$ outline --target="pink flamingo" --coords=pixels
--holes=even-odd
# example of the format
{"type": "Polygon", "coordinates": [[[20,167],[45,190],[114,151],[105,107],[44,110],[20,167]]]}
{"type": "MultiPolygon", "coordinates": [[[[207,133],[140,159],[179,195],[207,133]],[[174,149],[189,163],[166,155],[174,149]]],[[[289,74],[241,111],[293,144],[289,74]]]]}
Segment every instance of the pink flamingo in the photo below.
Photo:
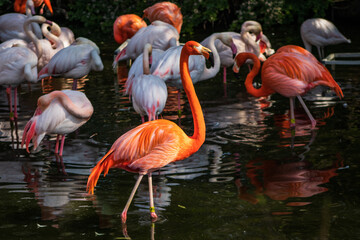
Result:
{"type": "MultiPolygon", "coordinates": [[[[158,115],[162,112],[165,106],[168,94],[167,87],[165,83],[160,77],[150,74],[149,61],[149,55],[152,51],[152,47],[151,44],[146,44],[144,48],[143,56],[143,74],[131,78],[131,87],[126,87],[131,89],[132,101],[135,111],[141,115],[142,122],[144,123],[144,117],[145,113],[148,117],[149,122],[150,121],[158,119],[158,115]]],[[[128,82],[125,84],[128,85],[128,82]]]]}
{"type": "Polygon", "coordinates": [[[46,134],[58,134],[57,137],[55,149],[56,154],[59,150],[59,155],[62,156],[65,138],[65,135],[74,131],[87,122],[90,118],[93,112],[93,106],[84,93],[78,91],[68,90],[64,90],[62,91],[54,91],[48,94],[41,96],[38,100],[38,105],[33,117],[29,121],[26,125],[23,134],[21,146],[26,145],[26,149],[29,153],[29,144],[32,139],[34,145],[34,149],[36,149],[46,134]],[[61,142],[60,151],[59,148],[59,141],[61,135],[61,142]]]}
{"type": "Polygon", "coordinates": [[[93,169],[88,179],[87,190],[92,194],[102,171],[106,175],[110,168],[121,168],[131,172],[138,172],[139,176],[122,213],[122,222],[126,223],[127,212],[136,191],[144,175],[148,174],[149,181],[150,209],[151,217],[154,222],[157,218],[153,199],[152,172],[172,162],[182,160],[197,152],[205,140],[205,123],[201,107],[191,80],[188,65],[189,55],[203,55],[208,59],[210,50],[193,41],[189,41],[184,46],[182,50],[180,63],[181,73],[181,77],[185,91],[189,99],[189,103],[192,111],[194,123],[194,134],[190,137],[177,125],[171,121],[162,119],[144,123],[137,127],[129,131],[117,139],[109,151],[97,164],[93,169]]]}
{"type": "Polygon", "coordinates": [[[176,4],[169,2],[159,2],[147,8],[143,11],[144,13],[143,18],[148,18],[150,22],[155,22],[153,21],[159,20],[167,23],[170,24],[176,28],[179,34],[180,34],[181,29],[183,22],[183,16],[181,12],[181,10],[176,4]]]}
{"type": "MultiPolygon", "coordinates": [[[[0,43],[12,39],[22,39],[28,42],[32,41],[31,40],[25,31],[23,27],[26,20],[30,17],[35,14],[34,5],[33,0],[27,0],[26,5],[26,15],[19,13],[10,13],[4,14],[0,16],[0,43]]],[[[41,39],[42,35],[41,30],[38,24],[34,23],[29,28],[35,34],[37,38],[41,39]]]]}
{"type": "Polygon", "coordinates": [[[136,59],[143,51],[144,47],[146,43],[150,43],[154,49],[158,49],[165,50],[173,46],[179,46],[179,34],[175,28],[171,25],[161,21],[155,21],[150,25],[140,29],[130,40],[125,48],[116,55],[113,66],[115,67],[118,61],[130,59],[136,59]]]}
{"type": "Polygon", "coordinates": [[[343,43],[351,43],[351,39],[346,39],[339,31],[333,23],[325,19],[319,18],[312,18],[314,19],[309,19],[303,22],[300,30],[302,39],[306,49],[311,52],[312,45],[316,46],[319,56],[321,60],[325,57],[324,54],[324,47],[328,45],[333,45],[343,43]]]}
{"type": "Polygon", "coordinates": [[[273,55],[266,60],[262,67],[261,76],[262,82],[262,86],[257,89],[253,86],[253,78],[259,73],[260,67],[260,61],[253,53],[241,53],[236,56],[235,62],[233,68],[234,72],[238,72],[240,66],[244,64],[247,59],[251,59],[254,63],[254,66],[246,78],[245,85],[248,93],[256,97],[268,96],[271,94],[276,92],[286,97],[290,97],[290,104],[291,126],[295,127],[294,108],[294,103],[295,97],[297,97],[305,110],[312,124],[312,128],[316,126],[316,121],[313,117],[300,96],[319,85],[329,86],[340,98],[343,97],[342,90],[325,67],[317,61],[317,63],[311,58],[301,53],[281,51],[273,55]]]}
{"type": "Polygon", "coordinates": [[[100,55],[100,51],[96,44],[90,40],[79,36],[73,44],[66,48],[64,48],[59,51],[53,56],[49,62],[39,73],[39,80],[50,76],[57,77],[74,78],[73,86],[73,90],[77,90],[77,79],[81,78],[85,76],[92,70],[98,71],[102,71],[104,67],[100,55]]]}
{"type": "Polygon", "coordinates": [[[134,14],[126,14],[120,16],[114,21],[113,28],[113,33],[115,41],[119,44],[123,44],[126,40],[132,38],[138,30],[142,28],[147,26],[146,22],[140,17],[134,14]]]}
{"type": "Polygon", "coordinates": [[[0,50],[0,85],[5,85],[10,86],[6,89],[9,101],[10,117],[11,120],[18,118],[17,111],[17,88],[22,82],[26,81],[33,82],[37,82],[37,62],[38,62],[36,54],[25,46],[23,45],[16,45],[13,47],[0,50]],[[11,88],[14,88],[14,114],[12,108],[12,99],[11,88]]]}

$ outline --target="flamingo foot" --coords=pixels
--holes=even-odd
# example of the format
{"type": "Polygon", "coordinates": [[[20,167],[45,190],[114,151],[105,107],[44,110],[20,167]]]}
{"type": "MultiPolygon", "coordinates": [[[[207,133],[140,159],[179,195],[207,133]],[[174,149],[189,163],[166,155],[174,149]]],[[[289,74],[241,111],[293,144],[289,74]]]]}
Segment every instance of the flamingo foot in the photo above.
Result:
{"type": "Polygon", "coordinates": [[[121,215],[122,222],[123,224],[126,223],[127,217],[127,211],[124,210],[121,215]]]}

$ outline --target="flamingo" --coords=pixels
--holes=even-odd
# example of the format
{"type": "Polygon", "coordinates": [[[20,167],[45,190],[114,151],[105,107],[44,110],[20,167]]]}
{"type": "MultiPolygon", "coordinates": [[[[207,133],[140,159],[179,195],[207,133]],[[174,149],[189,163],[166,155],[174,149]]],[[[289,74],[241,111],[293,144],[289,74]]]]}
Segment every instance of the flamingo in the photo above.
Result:
{"type": "MultiPolygon", "coordinates": [[[[52,15],[53,13],[53,11],[50,0],[33,0],[34,6],[35,7],[40,7],[41,5],[40,14],[43,14],[43,9],[45,5],[46,5],[51,13],[52,15]]],[[[14,11],[22,14],[26,13],[26,4],[27,0],[15,0],[14,5],[14,11]]]]}
{"type": "Polygon", "coordinates": [[[29,152],[29,144],[32,139],[34,145],[34,149],[36,149],[46,134],[57,134],[57,137],[55,149],[55,154],[59,151],[59,155],[62,156],[65,138],[65,135],[73,132],[88,121],[93,113],[93,107],[91,103],[84,93],[78,91],[68,90],[64,90],[60,91],[54,91],[48,94],[41,96],[38,100],[38,105],[33,117],[29,120],[24,129],[21,147],[25,144],[27,152],[29,152]],[[59,150],[59,141],[61,135],[61,145],[59,150]]]}
{"type": "Polygon", "coordinates": [[[37,81],[37,62],[38,62],[36,54],[24,45],[15,45],[15,46],[8,48],[0,50],[0,85],[5,85],[10,86],[6,89],[9,101],[10,117],[11,120],[18,118],[17,111],[17,86],[24,82],[24,81],[35,82],[37,81]],[[12,111],[12,96],[11,92],[13,87],[14,89],[14,114],[12,111]]]}
{"type": "Polygon", "coordinates": [[[96,44],[90,40],[82,37],[78,37],[72,45],[57,52],[51,59],[47,65],[43,67],[39,73],[39,80],[50,76],[57,77],[74,78],[73,86],[73,90],[77,90],[77,79],[81,78],[85,76],[92,70],[98,71],[102,71],[104,67],[100,55],[100,51],[96,44]]]}
{"type": "Polygon", "coordinates": [[[168,94],[167,87],[165,83],[160,77],[150,74],[149,63],[149,55],[152,51],[152,47],[151,44],[146,44],[142,55],[143,59],[143,74],[132,78],[131,85],[131,89],[133,106],[136,112],[140,114],[143,124],[144,122],[144,115],[148,115],[148,120],[150,121],[158,119],[158,115],[162,112],[165,106],[168,94]]]}
{"type": "Polygon", "coordinates": [[[41,16],[34,16],[25,21],[24,28],[27,34],[32,40],[33,42],[29,44],[30,48],[37,53],[38,57],[38,70],[41,70],[50,60],[57,52],[64,48],[63,42],[55,35],[48,30],[48,27],[51,27],[53,32],[55,31],[59,32],[61,31],[58,25],[53,25],[53,22],[46,22],[45,18],[41,16]],[[39,39],[29,30],[29,26],[28,22],[35,22],[42,23],[42,31],[46,39],[39,39]]]}
{"type": "MultiPolygon", "coordinates": [[[[51,33],[52,34],[59,38],[58,39],[62,42],[63,48],[67,47],[72,44],[75,40],[74,34],[72,30],[66,27],[61,27],[57,24],[54,22],[52,22],[51,31],[50,29],[51,33]]],[[[42,24],[42,30],[45,26],[46,30],[50,26],[42,24]]],[[[43,30],[43,34],[45,35],[44,32],[43,30]]]]}
{"type": "Polygon", "coordinates": [[[142,28],[147,26],[146,22],[140,17],[134,14],[126,14],[118,17],[115,21],[113,25],[113,33],[115,41],[119,44],[123,43],[128,39],[132,38],[137,31],[142,28]]]}
{"type": "MultiPolygon", "coordinates": [[[[236,45],[237,53],[244,52],[251,52],[258,56],[263,61],[266,59],[262,56],[261,58],[261,53],[259,45],[257,41],[263,37],[261,24],[255,21],[250,20],[243,23],[241,29],[241,33],[229,32],[223,32],[231,36],[234,44],[236,45]]],[[[230,46],[226,45],[222,41],[216,40],[215,42],[215,46],[219,54],[221,66],[223,67],[223,82],[226,83],[226,68],[234,65],[234,54],[230,46]]],[[[200,43],[206,47],[210,47],[210,40],[211,36],[209,36],[200,43]]]]}
{"type": "Polygon", "coordinates": [[[113,66],[115,67],[118,61],[130,59],[134,59],[142,53],[146,43],[150,43],[154,49],[158,49],[165,50],[173,46],[179,46],[179,34],[175,28],[171,25],[161,21],[155,21],[150,25],[140,29],[131,39],[123,50],[118,53],[115,59],[113,66]]]}
{"type": "Polygon", "coordinates": [[[133,189],[122,213],[122,222],[126,223],[127,212],[136,191],[144,175],[148,173],[149,183],[150,207],[151,218],[155,221],[157,217],[155,210],[152,191],[152,172],[172,162],[178,161],[187,158],[198,150],[205,140],[205,123],[201,107],[191,80],[188,63],[190,55],[202,55],[209,59],[211,51],[198,43],[193,41],[188,41],[184,46],[182,50],[180,63],[181,77],[184,89],[188,97],[194,121],[194,134],[189,138],[179,126],[172,122],[164,119],[146,122],[129,131],[117,139],[109,151],[97,164],[93,169],[88,179],[87,187],[87,191],[92,194],[102,171],[106,175],[109,169],[115,167],[124,169],[128,171],[140,173],[133,189]]]}
{"type": "MultiPolygon", "coordinates": [[[[28,42],[32,41],[25,31],[23,27],[26,20],[30,17],[35,14],[34,5],[33,0],[27,0],[26,5],[26,15],[18,13],[10,13],[4,14],[0,16],[0,43],[12,39],[22,39],[28,42]]],[[[42,35],[41,30],[38,24],[34,23],[31,26],[31,31],[33,31],[37,38],[41,39],[42,35]]]]}
{"type": "Polygon", "coordinates": [[[302,40],[306,49],[311,52],[312,45],[316,46],[320,59],[324,59],[324,47],[328,45],[333,45],[343,43],[351,43],[351,39],[346,39],[339,31],[333,23],[325,19],[319,18],[315,18],[311,19],[308,19],[302,23],[300,30],[302,40]]]}
{"type": "MultiPolygon", "coordinates": [[[[144,69],[143,58],[143,54],[142,52],[135,60],[131,66],[129,71],[128,73],[128,77],[125,86],[125,94],[128,94],[130,97],[132,93],[132,88],[133,80],[144,74],[143,69],[144,69]]],[[[159,49],[153,49],[151,45],[152,44],[148,44],[151,46],[151,51],[149,47],[149,54],[150,54],[149,58],[149,62],[151,66],[150,71],[150,73],[154,73],[153,72],[156,68],[158,63],[161,58],[164,51],[159,49]]],[[[146,49],[146,47],[143,48],[146,49]]]]}
{"type": "Polygon", "coordinates": [[[180,34],[181,29],[183,22],[183,16],[181,12],[181,10],[176,4],[169,2],[159,2],[147,8],[143,11],[144,13],[143,18],[148,18],[150,22],[155,22],[153,21],[159,20],[167,23],[170,24],[176,28],[179,34],[180,34]]]}
{"type": "MultiPolygon", "coordinates": [[[[268,96],[275,92],[290,98],[290,113],[291,117],[290,121],[291,126],[295,128],[294,107],[294,103],[295,97],[297,97],[305,110],[311,122],[313,128],[315,127],[316,121],[313,117],[300,96],[319,85],[329,86],[340,98],[344,96],[341,89],[329,72],[320,62],[314,62],[313,58],[311,58],[302,53],[298,53],[294,51],[285,50],[292,47],[285,47],[284,50],[277,53],[268,58],[263,65],[261,73],[262,85],[260,88],[256,89],[253,85],[253,78],[259,73],[260,67],[260,61],[253,53],[241,53],[236,56],[235,62],[233,68],[234,72],[238,72],[240,66],[244,64],[247,59],[251,59],[254,63],[254,66],[246,78],[245,85],[248,93],[256,97],[268,96]]],[[[302,51],[306,51],[304,48],[302,51]]]]}

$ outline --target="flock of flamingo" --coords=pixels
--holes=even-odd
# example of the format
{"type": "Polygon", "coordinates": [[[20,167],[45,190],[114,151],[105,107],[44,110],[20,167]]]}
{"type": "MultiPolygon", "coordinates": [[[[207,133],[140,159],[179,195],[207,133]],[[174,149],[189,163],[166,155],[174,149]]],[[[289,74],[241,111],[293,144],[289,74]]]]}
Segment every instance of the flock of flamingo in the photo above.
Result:
{"type": "MultiPolygon", "coordinates": [[[[87,191],[92,194],[102,171],[106,175],[110,168],[120,168],[140,174],[121,215],[122,223],[126,222],[128,208],[144,175],[148,175],[150,202],[150,215],[153,221],[157,220],[152,191],[152,173],[167,164],[187,158],[198,150],[205,141],[206,128],[202,110],[194,88],[195,83],[212,78],[222,69],[225,83],[227,68],[232,66],[234,72],[238,72],[240,67],[246,63],[250,70],[246,78],[245,85],[247,92],[256,97],[262,97],[278,93],[290,99],[290,126],[295,127],[294,102],[297,97],[315,128],[316,122],[300,96],[319,85],[329,86],[340,98],[344,96],[341,89],[325,66],[311,54],[311,45],[316,46],[321,60],[324,56],[323,49],[326,45],[349,42],[332,23],[324,19],[317,18],[306,20],[301,27],[301,36],[306,49],[293,45],[286,45],[274,52],[267,37],[263,34],[261,24],[255,21],[247,21],[242,24],[240,33],[230,32],[214,33],[199,43],[194,41],[189,41],[184,44],[179,43],[183,17],[178,6],[169,2],[160,2],[146,9],[142,18],[134,14],[122,15],[115,20],[113,30],[115,41],[121,45],[116,51],[115,67],[118,61],[133,60],[125,87],[127,93],[131,98],[135,111],[139,113],[143,123],[120,136],[105,155],[92,170],[87,182],[87,191]],[[194,134],[190,137],[174,122],[157,118],[164,108],[167,99],[167,83],[185,91],[192,113],[194,125],[194,134]],[[254,86],[253,79],[261,70],[262,85],[259,89],[254,86]],[[205,60],[210,60],[211,67],[206,66],[205,60]],[[152,24],[147,25],[144,18],[148,19],[152,24]],[[145,122],[145,115],[149,121],[145,122]]],[[[14,6],[17,13],[10,13],[0,16],[0,84],[7,87],[11,120],[17,119],[17,86],[26,82],[36,82],[45,78],[63,77],[74,79],[72,90],[54,91],[40,97],[34,115],[25,126],[22,141],[28,152],[31,140],[35,149],[46,134],[57,134],[55,153],[62,154],[66,134],[73,132],[89,120],[94,110],[91,103],[84,93],[77,91],[77,79],[84,77],[91,71],[102,71],[104,67],[100,55],[100,51],[94,42],[86,38],[80,37],[76,39],[70,29],[62,27],[40,15],[35,15],[35,7],[41,7],[40,14],[45,4],[52,13],[50,1],[16,0],[14,6]],[[15,95],[12,102],[12,87],[15,95]]]]}

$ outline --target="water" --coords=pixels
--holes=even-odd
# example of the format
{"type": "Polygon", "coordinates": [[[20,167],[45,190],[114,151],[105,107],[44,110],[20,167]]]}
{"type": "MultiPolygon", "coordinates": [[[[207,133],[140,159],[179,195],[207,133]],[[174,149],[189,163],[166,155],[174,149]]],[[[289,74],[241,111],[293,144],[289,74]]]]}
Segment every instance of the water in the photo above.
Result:
{"type": "MultiPolygon", "coordinates": [[[[207,129],[205,142],[198,152],[189,158],[167,166],[153,176],[155,203],[159,220],[153,225],[150,220],[147,178],[143,180],[129,210],[126,228],[122,228],[120,215],[136,179],[136,174],[113,168],[106,177],[101,176],[94,195],[86,194],[86,181],[91,169],[109,149],[114,141],[122,134],[141,123],[140,117],[134,112],[128,98],[122,94],[127,69],[122,66],[119,76],[114,75],[111,68],[112,52],[115,46],[110,39],[104,42],[98,41],[105,67],[104,72],[93,72],[80,83],[80,90],[84,91],[94,106],[95,111],[91,119],[76,132],[67,137],[62,158],[54,154],[54,136],[47,137],[36,152],[27,153],[18,143],[25,125],[35,110],[37,98],[49,90],[71,88],[72,80],[57,79],[40,85],[22,86],[19,94],[20,108],[17,127],[9,121],[5,89],[0,90],[0,232],[0,239],[127,239],[223,239],[356,239],[360,237],[358,216],[360,212],[359,185],[360,170],[358,166],[359,146],[360,97],[358,66],[337,66],[332,73],[343,89],[345,98],[340,100],[326,89],[316,89],[304,97],[308,106],[319,123],[314,130],[310,130],[310,123],[302,109],[297,107],[296,116],[299,126],[292,132],[288,123],[289,100],[276,94],[267,99],[260,100],[248,95],[244,89],[245,67],[239,81],[228,71],[228,83],[225,89],[222,83],[222,72],[216,78],[196,84],[196,91],[202,105],[207,129]]],[[[183,92],[181,126],[189,135],[192,131],[192,119],[186,98],[183,92]]],[[[280,35],[267,33],[275,49],[287,43],[301,44],[299,36],[289,30],[292,38],[283,39],[280,35]]],[[[179,123],[177,114],[175,94],[172,89],[163,117],[179,123]]],[[[359,51],[359,37],[344,29],[344,34],[353,40],[352,46],[344,45],[330,48],[334,52],[359,51]]]]}

